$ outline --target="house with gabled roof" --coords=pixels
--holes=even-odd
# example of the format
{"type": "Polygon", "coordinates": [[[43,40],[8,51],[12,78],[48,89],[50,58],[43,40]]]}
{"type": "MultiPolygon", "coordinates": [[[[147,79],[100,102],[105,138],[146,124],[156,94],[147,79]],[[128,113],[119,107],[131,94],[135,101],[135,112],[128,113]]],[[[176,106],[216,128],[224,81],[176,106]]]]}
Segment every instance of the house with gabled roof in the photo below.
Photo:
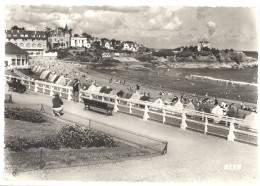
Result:
{"type": "Polygon", "coordinates": [[[4,61],[6,70],[7,69],[28,69],[29,67],[28,61],[29,57],[28,58],[29,54],[25,49],[23,49],[14,44],[10,42],[7,42],[5,45],[5,56],[4,61]]]}

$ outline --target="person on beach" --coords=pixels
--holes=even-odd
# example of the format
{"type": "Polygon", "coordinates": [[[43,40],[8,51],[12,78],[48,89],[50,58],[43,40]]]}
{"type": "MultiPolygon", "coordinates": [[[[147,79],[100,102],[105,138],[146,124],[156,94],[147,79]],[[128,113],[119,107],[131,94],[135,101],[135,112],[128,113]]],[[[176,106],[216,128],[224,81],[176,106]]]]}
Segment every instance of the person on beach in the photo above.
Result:
{"type": "Polygon", "coordinates": [[[74,101],[77,102],[79,101],[79,92],[80,86],[79,88],[80,84],[80,83],[78,79],[75,79],[75,82],[73,86],[73,89],[74,101]]]}
{"type": "Polygon", "coordinates": [[[140,88],[139,84],[136,85],[136,90],[139,90],[140,88]]]}
{"type": "Polygon", "coordinates": [[[62,110],[63,112],[63,106],[62,108],[63,103],[61,99],[59,98],[59,94],[56,93],[55,96],[56,97],[52,99],[53,106],[52,108],[54,117],[55,116],[59,116],[63,115],[62,110]]]}

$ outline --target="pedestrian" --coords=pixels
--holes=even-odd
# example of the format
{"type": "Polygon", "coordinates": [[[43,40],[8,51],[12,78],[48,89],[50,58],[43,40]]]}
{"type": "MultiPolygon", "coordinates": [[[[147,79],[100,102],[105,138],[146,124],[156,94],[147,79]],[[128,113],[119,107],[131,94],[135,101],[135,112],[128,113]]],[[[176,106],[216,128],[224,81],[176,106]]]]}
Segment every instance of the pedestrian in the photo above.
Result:
{"type": "Polygon", "coordinates": [[[75,82],[73,86],[73,89],[74,101],[77,102],[79,101],[79,92],[80,86],[79,88],[80,84],[80,83],[78,79],[75,79],[75,82]]]}
{"type": "Polygon", "coordinates": [[[59,98],[59,94],[56,93],[55,96],[56,97],[52,99],[53,107],[52,106],[53,114],[53,115],[58,116],[59,116],[63,115],[62,110],[63,112],[63,106],[62,108],[63,103],[61,99],[59,98]]]}
{"type": "Polygon", "coordinates": [[[136,85],[136,90],[139,90],[140,88],[139,84],[136,85]]]}

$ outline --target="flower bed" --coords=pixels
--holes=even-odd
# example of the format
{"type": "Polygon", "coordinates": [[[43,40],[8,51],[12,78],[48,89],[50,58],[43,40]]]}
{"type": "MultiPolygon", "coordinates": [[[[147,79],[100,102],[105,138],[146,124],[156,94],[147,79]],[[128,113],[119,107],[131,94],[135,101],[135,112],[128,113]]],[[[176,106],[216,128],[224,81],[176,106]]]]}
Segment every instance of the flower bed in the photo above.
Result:
{"type": "Polygon", "coordinates": [[[5,117],[6,118],[16,120],[29,121],[27,122],[41,123],[46,121],[46,120],[38,110],[33,109],[25,107],[5,107],[5,113],[4,111],[5,117]]]}
{"type": "Polygon", "coordinates": [[[37,139],[22,137],[9,137],[5,142],[5,144],[6,148],[10,148],[12,152],[13,151],[20,151],[31,148],[37,148],[41,147],[48,148],[53,150],[57,150],[61,148],[64,148],[79,149],[82,147],[114,147],[116,146],[114,138],[108,135],[101,133],[98,132],[91,129],[83,128],[77,125],[73,126],[69,125],[66,125],[60,130],[58,134],[50,136],[46,136],[45,138],[41,139],[37,139]]]}

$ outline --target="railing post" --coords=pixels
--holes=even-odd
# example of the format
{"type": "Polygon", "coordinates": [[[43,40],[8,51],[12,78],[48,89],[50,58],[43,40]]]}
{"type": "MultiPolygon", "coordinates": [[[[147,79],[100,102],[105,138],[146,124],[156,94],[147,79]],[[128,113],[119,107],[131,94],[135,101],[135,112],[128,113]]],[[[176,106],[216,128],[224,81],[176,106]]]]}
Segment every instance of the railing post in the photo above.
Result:
{"type": "Polygon", "coordinates": [[[204,134],[207,134],[208,128],[208,118],[205,118],[205,125],[204,134]]]}
{"type": "Polygon", "coordinates": [[[132,102],[130,102],[129,105],[129,113],[132,114],[132,102]]]}
{"type": "Polygon", "coordinates": [[[45,84],[42,84],[43,94],[45,94],[45,84]]]}
{"type": "Polygon", "coordinates": [[[204,121],[204,111],[202,111],[202,121],[204,121]]]}
{"type": "Polygon", "coordinates": [[[163,123],[167,122],[166,121],[166,113],[165,109],[162,110],[163,114],[163,123]]]}
{"type": "Polygon", "coordinates": [[[54,94],[53,90],[53,86],[51,84],[50,87],[50,96],[53,96],[54,94]]]}
{"type": "Polygon", "coordinates": [[[60,86],[59,88],[59,94],[61,98],[61,96],[62,88],[60,86]]]}
{"type": "Polygon", "coordinates": [[[78,102],[81,102],[82,101],[81,96],[82,96],[82,92],[80,88],[79,93],[79,97],[78,102]]]}
{"type": "Polygon", "coordinates": [[[36,80],[35,83],[34,92],[38,92],[38,86],[36,80]]]}
{"type": "Polygon", "coordinates": [[[186,130],[187,125],[186,122],[187,117],[186,116],[185,110],[183,108],[182,115],[182,122],[180,126],[181,129],[186,130]]]}
{"type": "Polygon", "coordinates": [[[67,98],[69,101],[72,100],[72,95],[71,97],[72,93],[72,92],[70,88],[68,90],[68,98],[67,98]]]}
{"type": "Polygon", "coordinates": [[[234,123],[233,118],[231,118],[229,132],[228,137],[227,137],[229,141],[234,141],[235,137],[234,132],[234,123]]]}
{"type": "Polygon", "coordinates": [[[28,81],[28,86],[30,90],[31,87],[31,81],[28,81]]]}
{"type": "Polygon", "coordinates": [[[24,83],[24,77],[22,77],[21,82],[23,85],[24,83]]]}
{"type": "Polygon", "coordinates": [[[102,93],[102,102],[104,102],[104,93],[102,93]]]}
{"type": "Polygon", "coordinates": [[[146,100],[145,105],[144,112],[143,119],[146,120],[151,117],[149,115],[149,113],[148,115],[149,109],[147,105],[147,101],[146,100]]]}
{"type": "Polygon", "coordinates": [[[115,97],[114,110],[112,111],[117,112],[119,110],[118,107],[118,103],[117,99],[118,97],[117,96],[115,97]]]}

